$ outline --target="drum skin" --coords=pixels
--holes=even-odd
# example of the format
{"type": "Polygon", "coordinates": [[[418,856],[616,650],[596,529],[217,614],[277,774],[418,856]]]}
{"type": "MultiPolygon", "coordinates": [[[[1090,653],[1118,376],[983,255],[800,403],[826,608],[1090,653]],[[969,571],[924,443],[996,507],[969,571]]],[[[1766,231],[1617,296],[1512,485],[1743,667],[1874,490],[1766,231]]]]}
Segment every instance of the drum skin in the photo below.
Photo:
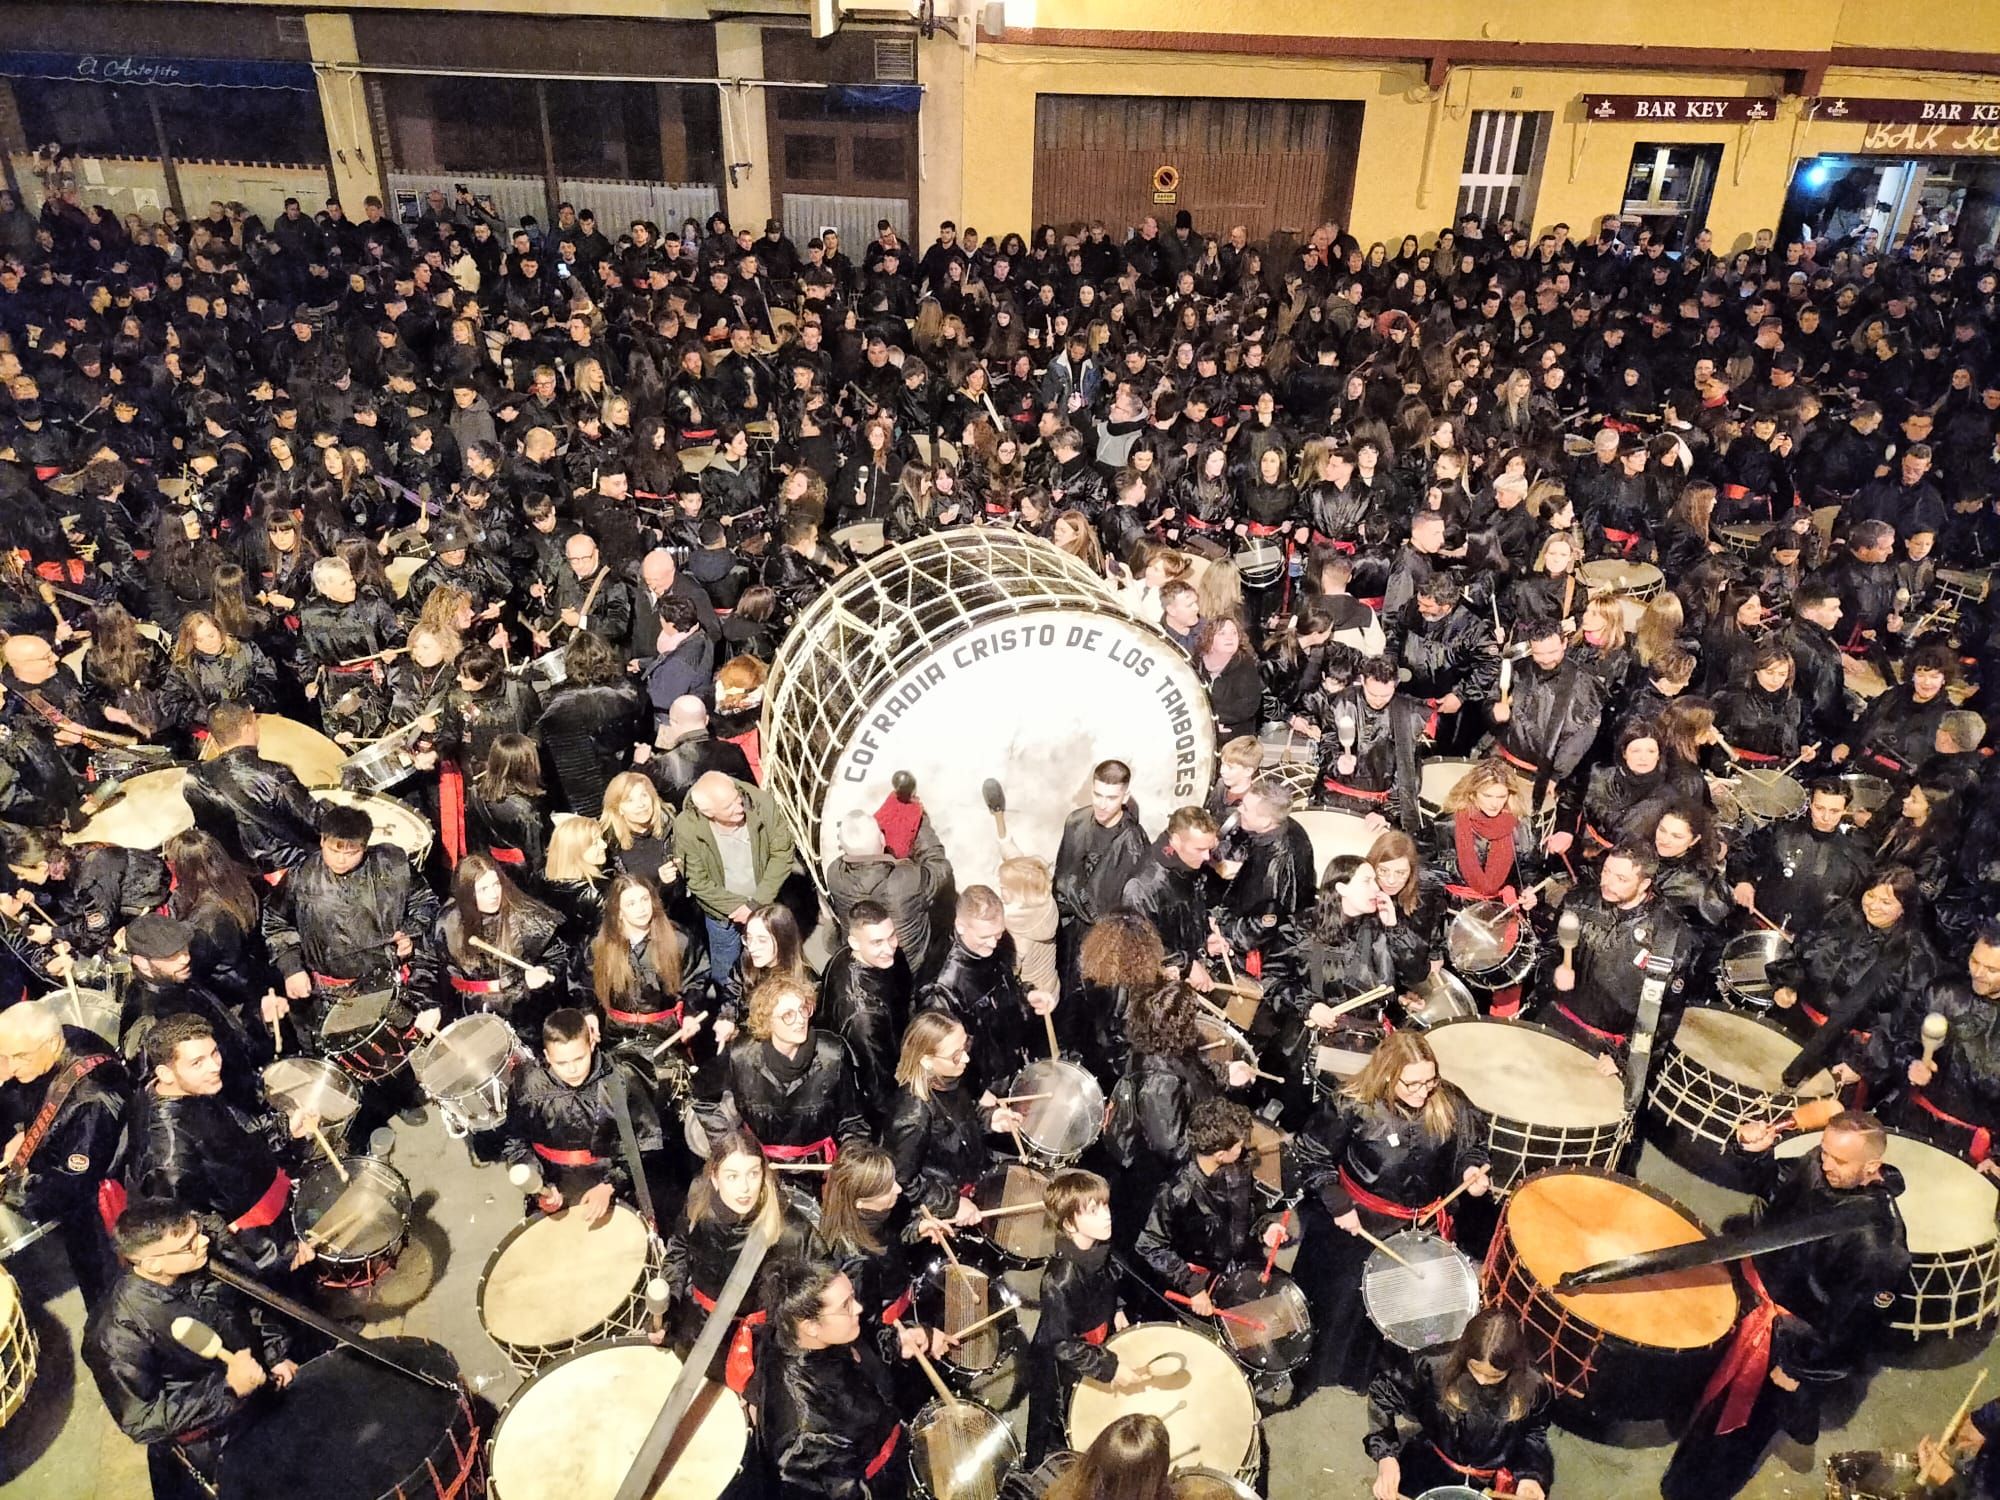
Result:
{"type": "Polygon", "coordinates": [[[1456,1086],[1488,1117],[1495,1182],[1504,1187],[1545,1168],[1579,1162],[1605,1165],[1617,1155],[1625,1106],[1620,1082],[1601,1073],[1590,1053],[1549,1029],[1522,1021],[1473,1018],[1443,1022],[1427,1031],[1443,1077],[1456,1086]]]}
{"type": "Polygon", "coordinates": [[[415,808],[395,798],[380,794],[354,792],[336,788],[322,788],[312,793],[316,801],[361,808],[369,813],[373,822],[370,844],[390,844],[402,849],[414,864],[421,865],[428,854],[434,838],[432,826],[415,808]]]}
{"type": "Polygon", "coordinates": [[[0,1426],[4,1426],[22,1407],[37,1371],[38,1347],[36,1336],[28,1321],[16,1282],[4,1268],[0,1266],[0,1426]]]}
{"type": "Polygon", "coordinates": [[[567,1352],[568,1346],[612,1322],[628,1306],[648,1271],[648,1237],[644,1221],[633,1210],[614,1202],[610,1219],[592,1227],[581,1212],[571,1209],[525,1223],[503,1239],[484,1271],[478,1294],[479,1317],[489,1336],[512,1356],[535,1360],[536,1351],[567,1352]]]}
{"type": "Polygon", "coordinates": [[[1152,1379],[1133,1392],[1117,1393],[1107,1384],[1087,1379],[1078,1384],[1071,1399],[1068,1430],[1070,1446],[1082,1452],[1119,1416],[1138,1413],[1160,1416],[1168,1430],[1171,1450],[1184,1463],[1241,1475],[1258,1454],[1258,1413],[1251,1386],[1230,1356],[1213,1341],[1183,1326],[1160,1323],[1139,1323],[1111,1335],[1104,1346],[1125,1362],[1150,1368],[1152,1379]]]}
{"type": "MultiPolygon", "coordinates": [[[[494,1500],[612,1500],[682,1369],[680,1357],[641,1339],[592,1345],[545,1367],[513,1397],[496,1423],[489,1458],[490,1494],[494,1500]]],[[[742,1467],[749,1436],[749,1424],[741,1400],[725,1387],[705,1380],[667,1455],[672,1467],[646,1493],[649,1500],[717,1500],[742,1467]]]]}
{"type": "Polygon", "coordinates": [[[1696,1218],[1663,1194],[1630,1179],[1597,1168],[1571,1167],[1541,1173],[1518,1186],[1504,1208],[1481,1279],[1487,1305],[1507,1306],[1523,1322],[1532,1356],[1562,1396],[1583,1400],[1590,1410],[1643,1417],[1671,1411],[1698,1390],[1738,1317],[1738,1292],[1727,1266],[1710,1266],[1563,1293],[1552,1291],[1559,1276],[1600,1262],[1701,1240],[1708,1232],[1696,1218]]]}
{"type": "Polygon", "coordinates": [[[946,853],[960,870],[991,866],[995,835],[979,792],[988,777],[1004,786],[1010,835],[1024,848],[1055,849],[1066,816],[1089,803],[1091,767],[1113,755],[1131,765],[1133,801],[1150,833],[1157,833],[1175,808],[1201,802],[1214,778],[1215,736],[1208,696],[1185,653],[1153,625],[1124,614],[1103,579],[1061,549],[1021,532],[976,526],[938,533],[886,548],[842,576],[802,614],[778,653],[767,682],[761,727],[766,787],[788,822],[815,880],[823,880],[843,815],[880,807],[897,772],[908,771],[946,853]]]}

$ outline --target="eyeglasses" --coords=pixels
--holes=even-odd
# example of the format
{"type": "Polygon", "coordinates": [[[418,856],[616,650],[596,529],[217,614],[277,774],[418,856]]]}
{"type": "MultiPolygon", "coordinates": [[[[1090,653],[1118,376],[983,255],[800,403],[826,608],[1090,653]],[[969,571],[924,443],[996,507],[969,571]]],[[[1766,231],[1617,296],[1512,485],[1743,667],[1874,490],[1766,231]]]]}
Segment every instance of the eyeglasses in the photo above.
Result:
{"type": "Polygon", "coordinates": [[[1441,1081],[1436,1075],[1432,1076],[1417,1082],[1399,1081],[1399,1086],[1406,1091],[1414,1093],[1427,1094],[1436,1090],[1439,1086],[1441,1081]]]}

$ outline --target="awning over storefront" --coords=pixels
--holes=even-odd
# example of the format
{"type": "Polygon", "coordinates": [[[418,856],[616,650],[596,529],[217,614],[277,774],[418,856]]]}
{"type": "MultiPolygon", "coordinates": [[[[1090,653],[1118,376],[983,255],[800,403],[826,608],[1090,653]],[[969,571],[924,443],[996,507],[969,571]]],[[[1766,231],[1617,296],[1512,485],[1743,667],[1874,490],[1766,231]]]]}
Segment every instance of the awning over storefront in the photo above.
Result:
{"type": "Polygon", "coordinates": [[[310,64],[256,59],[217,59],[156,57],[128,54],[79,54],[0,51],[0,76],[68,81],[99,82],[123,86],[161,86],[203,88],[266,89],[311,92],[317,87],[310,64]]]}

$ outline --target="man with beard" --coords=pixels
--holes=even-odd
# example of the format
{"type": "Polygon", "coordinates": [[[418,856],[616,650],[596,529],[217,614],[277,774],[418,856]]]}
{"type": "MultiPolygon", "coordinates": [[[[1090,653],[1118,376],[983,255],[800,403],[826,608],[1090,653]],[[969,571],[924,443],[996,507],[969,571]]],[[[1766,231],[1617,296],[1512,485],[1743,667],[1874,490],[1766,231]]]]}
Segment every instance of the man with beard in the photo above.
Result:
{"type": "MultiPolygon", "coordinates": [[[[1148,839],[1131,804],[1131,769],[1124,761],[1107,759],[1093,768],[1090,805],[1074,810],[1066,817],[1055,863],[1054,892],[1060,917],[1059,937],[1065,983],[1070,980],[1083,933],[1121,902],[1126,884],[1144,864],[1148,839]]],[[[998,783],[987,783],[987,798],[997,820],[1004,820],[1004,800],[998,783]]],[[[1000,837],[1005,837],[1004,821],[999,822],[1000,837]]]]}
{"type": "Polygon", "coordinates": [[[1225,950],[1224,938],[1211,925],[1207,916],[1208,864],[1219,843],[1216,822],[1200,806],[1176,809],[1148,858],[1126,884],[1122,904],[1150,920],[1160,935],[1168,962],[1198,991],[1207,992],[1215,983],[1204,962],[1208,956],[1220,957],[1225,950]]]}

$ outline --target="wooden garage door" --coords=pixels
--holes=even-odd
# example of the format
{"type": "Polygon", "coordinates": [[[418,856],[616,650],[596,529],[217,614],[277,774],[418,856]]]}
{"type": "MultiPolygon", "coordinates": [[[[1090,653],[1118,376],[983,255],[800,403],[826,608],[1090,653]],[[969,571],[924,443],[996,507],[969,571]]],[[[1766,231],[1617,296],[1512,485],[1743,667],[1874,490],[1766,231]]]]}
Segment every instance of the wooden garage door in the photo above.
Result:
{"type": "Polygon", "coordinates": [[[1065,228],[1102,217],[1116,236],[1151,212],[1167,227],[1178,209],[1188,209],[1200,231],[1219,234],[1240,222],[1255,239],[1280,231],[1306,232],[1328,218],[1346,222],[1362,118],[1361,103],[1043,95],[1037,99],[1037,134],[1033,201],[1036,221],[1065,228]],[[1152,176],[1162,164],[1180,168],[1181,180],[1176,204],[1154,205],[1152,176]]]}

